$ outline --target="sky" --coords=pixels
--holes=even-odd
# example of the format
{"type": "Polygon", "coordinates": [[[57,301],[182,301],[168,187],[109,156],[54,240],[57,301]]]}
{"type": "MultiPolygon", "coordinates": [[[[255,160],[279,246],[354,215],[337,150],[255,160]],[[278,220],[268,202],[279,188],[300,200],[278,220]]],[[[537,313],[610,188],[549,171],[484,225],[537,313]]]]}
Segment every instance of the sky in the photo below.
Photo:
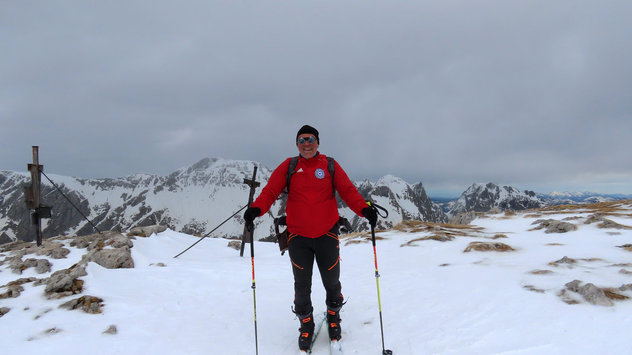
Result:
{"type": "MultiPolygon", "coordinates": [[[[340,238],[341,280],[346,303],[341,312],[342,347],[352,354],[381,354],[382,345],[397,355],[478,355],[501,354],[539,355],[630,354],[632,302],[630,252],[620,246],[632,241],[632,230],[597,227],[598,222],[587,224],[583,222],[597,210],[562,210],[546,218],[571,220],[579,229],[564,234],[533,230],[535,220],[542,217],[520,212],[512,216],[497,214],[474,220],[470,229],[423,226],[411,227],[409,232],[393,230],[377,232],[377,260],[380,278],[376,283],[372,245],[364,235],[347,235],[340,238]],[[593,304],[567,285],[577,279],[580,287],[605,288],[628,299],[593,304]],[[506,252],[463,251],[474,242],[503,243],[515,250],[506,252]],[[438,233],[452,234],[454,239],[444,242],[423,238],[437,237],[438,233]],[[383,337],[380,328],[380,309],[382,313],[383,337]]],[[[288,254],[281,256],[276,243],[256,242],[253,264],[248,249],[241,259],[238,251],[227,247],[227,239],[206,238],[178,258],[172,257],[198,241],[197,237],[168,230],[152,237],[134,239],[131,251],[135,268],[108,269],[89,261],[83,277],[83,293],[57,299],[45,297],[46,283],[25,282],[20,296],[0,300],[0,308],[10,308],[0,319],[1,346],[5,354],[81,355],[118,354],[255,354],[257,346],[260,354],[296,354],[299,322],[291,310],[294,294],[292,273],[288,254]],[[102,314],[90,314],[58,307],[81,296],[93,296],[103,299],[102,314]],[[114,324],[116,334],[102,334],[114,324]],[[254,336],[255,303],[258,338],[254,336]],[[251,289],[253,266],[256,290],[251,289]]],[[[16,275],[11,269],[12,261],[0,266],[0,287],[18,279],[41,279],[79,263],[88,251],[77,248],[71,239],[53,241],[71,251],[66,258],[56,259],[36,254],[35,246],[22,259],[49,259],[52,269],[39,275],[33,266],[16,275]]],[[[312,292],[315,320],[325,311],[325,293],[319,277],[314,274],[312,292]]],[[[622,212],[602,216],[628,226],[632,225],[629,204],[622,212]]],[[[315,342],[313,355],[329,354],[325,328],[315,342]]],[[[0,257],[12,258],[19,251],[0,252],[0,257]]]]}
{"type": "Polygon", "coordinates": [[[592,191],[604,193],[632,193],[632,48],[632,1],[508,1],[504,0],[352,1],[7,1],[2,2],[0,19],[0,170],[25,171],[34,144],[40,147],[40,160],[47,172],[84,178],[117,177],[140,173],[165,175],[206,157],[257,161],[272,169],[289,156],[296,155],[295,134],[304,123],[320,130],[320,152],[335,157],[353,180],[373,180],[390,173],[410,183],[422,182],[430,196],[457,196],[474,182],[491,182],[544,193],[554,191],[592,191]]]}

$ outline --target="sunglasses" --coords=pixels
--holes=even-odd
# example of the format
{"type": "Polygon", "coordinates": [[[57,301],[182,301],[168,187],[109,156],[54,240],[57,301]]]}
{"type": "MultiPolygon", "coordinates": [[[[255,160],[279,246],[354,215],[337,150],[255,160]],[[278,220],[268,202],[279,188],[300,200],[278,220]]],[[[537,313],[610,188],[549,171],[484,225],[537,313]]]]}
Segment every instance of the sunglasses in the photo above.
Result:
{"type": "Polygon", "coordinates": [[[316,138],[312,136],[308,137],[302,137],[298,138],[297,143],[300,145],[302,145],[306,143],[312,144],[316,142],[316,138]]]}

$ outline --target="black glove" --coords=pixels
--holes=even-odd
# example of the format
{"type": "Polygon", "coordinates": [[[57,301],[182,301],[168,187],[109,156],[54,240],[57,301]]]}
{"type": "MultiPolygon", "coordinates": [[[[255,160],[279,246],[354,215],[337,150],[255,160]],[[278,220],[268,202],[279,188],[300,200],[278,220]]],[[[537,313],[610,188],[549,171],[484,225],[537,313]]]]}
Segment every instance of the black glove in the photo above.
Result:
{"type": "Polygon", "coordinates": [[[255,218],[259,216],[261,212],[260,208],[256,207],[250,207],[248,208],[247,208],[244,214],[244,219],[247,225],[252,224],[255,218]]]}
{"type": "Polygon", "coordinates": [[[364,217],[368,220],[371,227],[375,228],[375,227],[377,223],[377,218],[378,218],[376,210],[370,207],[366,207],[362,209],[362,213],[364,217]]]}
{"type": "Polygon", "coordinates": [[[260,208],[256,207],[248,207],[244,214],[245,225],[247,230],[251,232],[254,230],[254,224],[253,222],[255,218],[259,216],[261,212],[260,208]]]}

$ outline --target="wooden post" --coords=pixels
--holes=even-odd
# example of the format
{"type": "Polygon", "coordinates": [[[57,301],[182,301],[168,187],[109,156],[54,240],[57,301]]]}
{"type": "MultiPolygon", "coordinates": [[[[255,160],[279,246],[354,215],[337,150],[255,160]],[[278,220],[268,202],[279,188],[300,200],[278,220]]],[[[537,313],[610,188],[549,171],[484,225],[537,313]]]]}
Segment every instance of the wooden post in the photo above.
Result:
{"type": "Polygon", "coordinates": [[[35,211],[31,214],[32,224],[36,226],[36,241],[38,246],[41,246],[42,242],[42,235],[40,209],[41,173],[43,166],[39,165],[38,146],[33,146],[32,149],[33,163],[28,165],[28,169],[31,174],[31,179],[30,194],[27,198],[27,206],[28,206],[35,211]]]}
{"type": "MultiPolygon", "coordinates": [[[[243,183],[248,185],[250,188],[248,203],[248,208],[252,204],[254,199],[254,195],[256,187],[260,186],[260,183],[255,181],[256,178],[257,168],[256,164],[254,167],[252,179],[244,178],[243,183]]],[[[250,242],[252,245],[253,241],[254,243],[252,233],[247,229],[245,225],[243,231],[240,249],[240,256],[243,257],[245,243],[250,242]]]]}

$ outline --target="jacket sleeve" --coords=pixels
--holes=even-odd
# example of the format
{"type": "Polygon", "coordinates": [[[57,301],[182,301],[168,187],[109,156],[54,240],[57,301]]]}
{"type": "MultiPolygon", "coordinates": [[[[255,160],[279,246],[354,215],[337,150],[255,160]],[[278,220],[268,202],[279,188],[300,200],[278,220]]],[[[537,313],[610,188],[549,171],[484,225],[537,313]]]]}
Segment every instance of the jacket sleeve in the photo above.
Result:
{"type": "Polygon", "coordinates": [[[346,173],[336,160],[335,164],[334,183],[337,192],[351,210],[355,212],[359,216],[364,217],[362,213],[363,208],[367,207],[366,201],[360,194],[348,177],[346,173]]]}
{"type": "Polygon", "coordinates": [[[257,199],[252,203],[251,207],[258,207],[261,211],[260,216],[266,213],[277,199],[280,194],[286,186],[286,176],[289,166],[290,158],[288,158],[275,169],[271,175],[266,185],[265,185],[257,199]]]}

